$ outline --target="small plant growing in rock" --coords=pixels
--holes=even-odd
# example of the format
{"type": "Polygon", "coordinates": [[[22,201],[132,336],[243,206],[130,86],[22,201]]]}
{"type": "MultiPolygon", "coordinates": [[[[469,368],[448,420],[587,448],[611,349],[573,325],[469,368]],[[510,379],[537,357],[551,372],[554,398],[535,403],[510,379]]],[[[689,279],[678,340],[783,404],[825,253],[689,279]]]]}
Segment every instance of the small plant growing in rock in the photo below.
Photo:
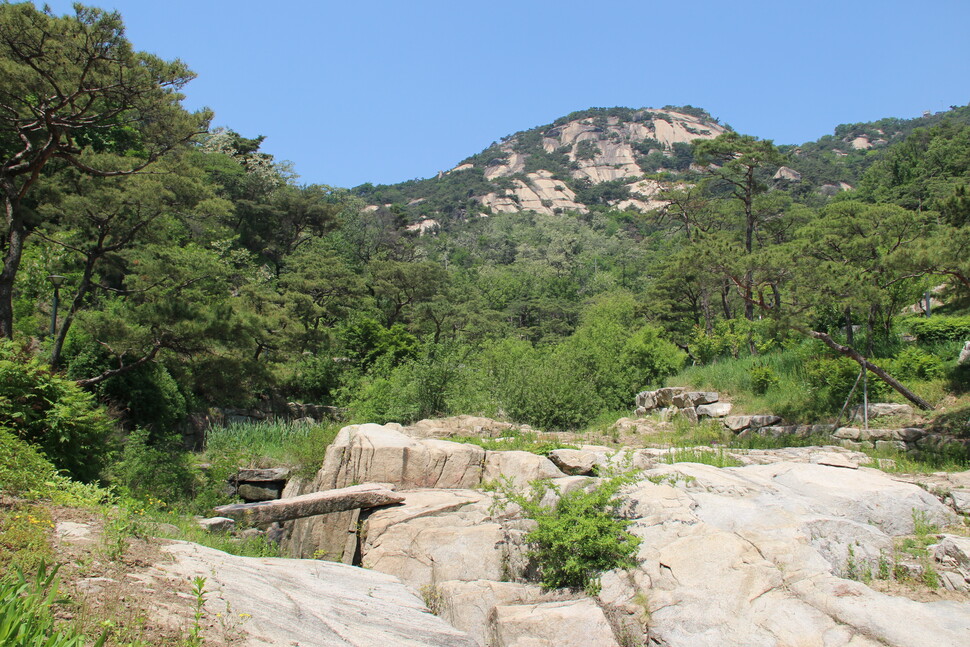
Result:
{"type": "Polygon", "coordinates": [[[205,615],[204,607],[207,593],[205,587],[207,579],[201,576],[194,578],[192,583],[193,607],[193,623],[189,630],[189,634],[186,640],[187,647],[201,647],[203,644],[203,637],[201,633],[202,627],[202,621],[205,615]]]}
{"type": "Polygon", "coordinates": [[[440,588],[434,584],[429,584],[421,587],[420,592],[423,602],[430,612],[435,615],[439,615],[443,610],[443,597],[440,588]]]}
{"type": "Polygon", "coordinates": [[[528,495],[518,492],[508,480],[498,483],[496,488],[500,496],[521,508],[525,516],[535,521],[537,526],[525,536],[532,546],[530,555],[538,564],[541,584],[546,588],[563,588],[582,589],[592,594],[599,590],[598,573],[612,569],[634,566],[636,552],[641,540],[625,530],[630,522],[617,516],[616,511],[619,501],[615,498],[620,488],[634,480],[631,472],[605,479],[599,486],[590,490],[576,490],[562,495],[554,507],[542,506],[541,501],[548,491],[558,491],[546,481],[533,481],[528,495]]]}

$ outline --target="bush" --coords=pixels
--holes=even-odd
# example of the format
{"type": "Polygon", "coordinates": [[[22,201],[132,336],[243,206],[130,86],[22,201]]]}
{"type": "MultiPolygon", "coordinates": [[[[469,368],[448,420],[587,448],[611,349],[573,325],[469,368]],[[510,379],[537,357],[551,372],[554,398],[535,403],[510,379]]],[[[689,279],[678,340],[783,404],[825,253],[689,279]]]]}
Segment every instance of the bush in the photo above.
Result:
{"type": "Polygon", "coordinates": [[[45,489],[56,473],[54,466],[40,454],[37,448],[27,443],[18,437],[8,428],[0,426],[0,491],[7,494],[20,495],[45,489]]]}
{"type": "Polygon", "coordinates": [[[95,403],[94,398],[71,381],[60,376],[25,350],[8,341],[0,341],[0,424],[12,430],[17,436],[39,448],[58,469],[66,470],[73,478],[87,482],[97,479],[114,449],[114,427],[106,412],[95,403]]]}
{"type": "MultiPolygon", "coordinates": [[[[813,404],[820,412],[837,413],[843,405],[861,371],[859,364],[847,357],[817,359],[810,362],[806,368],[806,377],[812,391],[813,404]]],[[[870,373],[867,380],[868,396],[870,402],[885,398],[892,392],[890,386],[870,373]]],[[[863,384],[860,380],[849,406],[863,401],[863,384]]],[[[886,361],[876,359],[872,362],[879,365],[885,365],[886,361]]]]}
{"type": "Polygon", "coordinates": [[[577,490],[562,495],[554,508],[543,507],[540,503],[547,490],[556,488],[543,481],[533,482],[530,495],[519,494],[508,481],[499,486],[500,494],[508,500],[520,506],[526,516],[536,522],[536,527],[525,536],[533,547],[529,555],[537,561],[542,585],[547,588],[564,588],[585,589],[591,592],[598,588],[597,578],[599,573],[616,568],[629,568],[635,565],[634,558],[641,540],[625,530],[631,522],[617,517],[616,510],[619,503],[615,498],[620,488],[633,480],[629,474],[608,478],[599,486],[589,491],[577,490]]]}
{"type": "Polygon", "coordinates": [[[167,503],[174,503],[190,499],[194,494],[197,484],[197,479],[190,462],[188,454],[181,445],[181,438],[174,434],[153,440],[149,431],[140,428],[133,431],[126,440],[121,461],[111,468],[113,479],[135,498],[145,499],[150,495],[167,503]]]}
{"type": "MultiPolygon", "coordinates": [[[[178,384],[163,364],[150,362],[98,384],[94,389],[98,397],[123,412],[122,420],[127,428],[142,427],[149,429],[163,437],[168,432],[175,430],[187,415],[187,402],[178,384]]],[[[72,332],[65,349],[67,360],[66,375],[74,380],[96,376],[111,367],[111,358],[83,332],[72,332]]]]}
{"type": "Polygon", "coordinates": [[[731,357],[736,359],[749,354],[749,340],[753,342],[761,355],[775,347],[773,332],[769,329],[772,324],[768,321],[749,321],[745,319],[718,320],[710,332],[698,326],[695,327],[689,344],[693,357],[701,364],[711,363],[721,358],[731,357]]]}
{"type": "Polygon", "coordinates": [[[462,389],[464,378],[464,359],[470,350],[458,341],[435,343],[429,341],[421,349],[417,357],[393,368],[386,366],[389,359],[386,355],[371,372],[373,376],[363,386],[350,405],[353,420],[360,422],[389,421],[408,423],[424,418],[450,413],[452,400],[462,389]]]}
{"type": "Polygon", "coordinates": [[[922,349],[914,347],[906,347],[890,362],[889,371],[897,380],[930,380],[944,378],[946,371],[944,360],[922,349]]]}
{"type": "Polygon", "coordinates": [[[303,401],[326,405],[334,405],[337,393],[344,384],[344,372],[347,368],[345,362],[341,362],[333,357],[331,352],[326,352],[318,355],[304,355],[294,369],[293,374],[288,380],[288,390],[303,401]]]}
{"type": "Polygon", "coordinates": [[[755,366],[750,369],[750,376],[752,388],[755,394],[762,395],[766,393],[770,388],[778,384],[779,379],[774,370],[769,366],[755,366]]]}
{"type": "Polygon", "coordinates": [[[965,341],[970,340],[970,316],[956,317],[934,316],[927,318],[917,318],[909,320],[909,326],[911,331],[918,339],[920,343],[932,344],[950,341],[965,341]]]}

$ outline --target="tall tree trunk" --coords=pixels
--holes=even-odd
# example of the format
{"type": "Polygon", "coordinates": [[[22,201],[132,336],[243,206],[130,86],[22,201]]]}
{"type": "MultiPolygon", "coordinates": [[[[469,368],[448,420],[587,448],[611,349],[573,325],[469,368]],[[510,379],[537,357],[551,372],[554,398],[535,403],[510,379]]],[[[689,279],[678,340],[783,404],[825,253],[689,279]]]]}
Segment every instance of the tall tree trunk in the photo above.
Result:
{"type": "Polygon", "coordinates": [[[56,335],[51,354],[51,365],[56,368],[60,362],[63,346],[70,328],[77,313],[80,309],[84,299],[90,288],[93,271],[97,258],[90,257],[86,259],[84,271],[80,283],[77,288],[68,313],[64,318],[56,335]]]}
{"type": "Polygon", "coordinates": [[[720,291],[721,303],[725,318],[728,320],[733,319],[733,313],[728,302],[728,298],[731,289],[729,283],[725,280],[720,291]]]}
{"type": "Polygon", "coordinates": [[[854,333],[853,326],[851,318],[851,307],[847,306],[844,311],[845,315],[846,337],[847,341],[847,345],[850,347],[854,346],[854,333]]]}
{"type": "Polygon", "coordinates": [[[704,289],[702,293],[702,303],[705,332],[710,335],[713,331],[713,316],[711,311],[710,294],[708,290],[704,289]]]}
{"type": "Polygon", "coordinates": [[[3,266],[0,272],[0,337],[13,339],[13,305],[14,283],[23,252],[24,241],[27,235],[19,200],[12,192],[12,187],[5,187],[5,202],[6,238],[4,242],[3,266]]]}
{"type": "MultiPolygon", "coordinates": [[[[743,199],[745,215],[745,249],[747,260],[750,262],[753,251],[754,237],[756,222],[753,211],[754,189],[754,167],[750,167],[746,174],[746,187],[743,199]]],[[[753,287],[754,282],[753,271],[750,269],[745,272],[744,283],[745,317],[751,322],[754,318],[753,287]]]]}
{"type": "Polygon", "coordinates": [[[931,411],[934,407],[911,391],[881,368],[870,362],[854,349],[836,342],[826,333],[801,328],[800,332],[823,342],[829,347],[844,356],[851,358],[861,366],[870,371],[911,402],[921,409],[931,411]]]}

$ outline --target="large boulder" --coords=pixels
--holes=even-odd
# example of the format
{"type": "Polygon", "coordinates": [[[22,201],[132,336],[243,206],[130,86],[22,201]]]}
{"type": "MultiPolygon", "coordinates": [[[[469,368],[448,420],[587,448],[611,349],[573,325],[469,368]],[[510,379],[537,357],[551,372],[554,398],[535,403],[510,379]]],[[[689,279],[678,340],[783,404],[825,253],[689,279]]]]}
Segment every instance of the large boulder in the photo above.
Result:
{"type": "Polygon", "coordinates": [[[488,451],[485,459],[483,479],[487,481],[497,480],[504,477],[510,479],[516,487],[525,488],[532,481],[543,479],[559,478],[566,476],[549,458],[524,451],[488,451]]]}
{"type": "MultiPolygon", "coordinates": [[[[878,593],[864,586],[865,593],[856,593],[855,585],[832,606],[823,603],[827,596],[840,597],[836,584],[852,573],[876,572],[880,560],[893,553],[893,537],[912,532],[914,514],[943,525],[956,518],[932,496],[914,485],[900,483],[875,470],[834,467],[809,462],[797,463],[776,462],[739,468],[723,468],[687,463],[658,466],[644,474],[647,478],[624,491],[621,513],[633,522],[630,531],[642,538],[638,559],[644,602],[650,615],[650,638],[669,647],[711,647],[723,645],[775,645],[850,646],[949,644],[970,627],[970,604],[926,605],[878,593]],[[895,619],[908,615],[921,618],[925,637],[895,619]],[[940,622],[938,631],[924,629],[940,622]],[[882,613],[895,614],[883,622],[882,613]]],[[[624,587],[611,581],[609,602],[630,608],[635,588],[624,587]]]]}
{"type": "MultiPolygon", "coordinates": [[[[886,403],[868,403],[868,417],[870,420],[875,418],[891,416],[911,417],[914,412],[912,407],[908,404],[886,403]]],[[[864,405],[858,405],[851,410],[850,416],[852,420],[859,421],[864,420],[867,409],[864,405]]]]}
{"type": "Polygon", "coordinates": [[[779,416],[767,414],[761,415],[748,415],[730,416],[723,419],[725,426],[732,431],[739,432],[749,429],[756,429],[769,426],[774,425],[782,420],[779,416]]]}
{"type": "Polygon", "coordinates": [[[317,489],[332,489],[365,482],[382,482],[394,484],[402,489],[435,487],[440,488],[468,488],[477,486],[481,481],[485,451],[476,445],[433,439],[416,439],[387,426],[367,424],[344,427],[327,450],[323,466],[316,479],[317,489]]]}
{"type": "Polygon", "coordinates": [[[323,561],[241,557],[186,542],[173,542],[162,549],[172,557],[156,567],[162,575],[184,581],[199,577],[206,578],[206,610],[211,619],[231,608],[233,616],[244,615],[245,620],[233,626],[245,645],[310,645],[324,647],[476,647],[476,641],[430,613],[420,599],[396,578],[377,572],[323,561]]]}
{"type": "MultiPolygon", "coordinates": [[[[404,434],[399,425],[366,424],[343,427],[327,450],[322,468],[311,481],[290,480],[283,494],[283,499],[304,494],[345,487],[359,483],[372,482],[391,483],[400,489],[429,487],[438,488],[471,488],[481,484],[485,451],[478,446],[435,439],[417,439],[404,434]]],[[[296,557],[323,557],[334,560],[345,559],[349,533],[355,533],[358,519],[357,512],[350,511],[331,513],[287,523],[288,532],[283,544],[285,554],[296,557]]]]}
{"type": "Polygon", "coordinates": [[[418,438],[439,438],[444,439],[459,436],[486,437],[498,437],[513,429],[515,425],[482,417],[462,415],[438,419],[424,419],[402,429],[405,434],[418,438]]]}
{"type": "Polygon", "coordinates": [[[664,387],[653,392],[654,394],[655,408],[668,407],[673,404],[673,398],[687,390],[685,387],[664,387]]]}
{"type": "Polygon", "coordinates": [[[490,643],[496,647],[613,647],[619,647],[608,620],[600,607],[589,599],[522,605],[499,605],[494,608],[490,617],[489,627],[490,643]]]}
{"type": "Polygon", "coordinates": [[[597,467],[607,461],[603,453],[586,450],[558,449],[550,452],[548,457],[557,468],[567,475],[592,475],[597,467]]]}
{"type": "Polygon", "coordinates": [[[496,606],[538,602],[544,598],[542,590],[539,586],[531,584],[485,580],[475,581],[447,581],[438,583],[432,591],[439,606],[438,614],[451,625],[469,634],[482,647],[489,647],[487,635],[489,618],[496,606]]]}
{"type": "Polygon", "coordinates": [[[671,405],[680,408],[693,408],[699,405],[704,405],[718,402],[719,394],[716,392],[708,392],[686,391],[679,393],[673,394],[671,398],[671,405]]]}
{"type": "Polygon", "coordinates": [[[502,522],[503,518],[492,514],[492,499],[487,494],[471,490],[417,490],[407,492],[403,505],[376,511],[368,516],[362,527],[361,563],[364,567],[394,575],[417,590],[443,581],[502,580],[511,576],[512,565],[524,551],[520,541],[522,533],[502,522]]]}
{"type": "Polygon", "coordinates": [[[728,416],[732,409],[731,403],[723,402],[714,402],[716,403],[703,404],[696,406],[696,412],[699,418],[722,418],[728,416]]]}

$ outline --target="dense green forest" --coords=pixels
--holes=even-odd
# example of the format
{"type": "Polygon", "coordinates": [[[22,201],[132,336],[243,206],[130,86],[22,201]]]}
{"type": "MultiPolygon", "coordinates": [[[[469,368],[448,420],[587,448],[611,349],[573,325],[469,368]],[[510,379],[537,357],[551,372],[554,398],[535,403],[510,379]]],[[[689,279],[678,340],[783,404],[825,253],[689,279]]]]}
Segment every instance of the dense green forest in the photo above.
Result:
{"type": "MultiPolygon", "coordinates": [[[[5,199],[0,299],[0,425],[43,447],[58,466],[94,480],[118,429],[157,446],[175,443],[191,416],[212,407],[271,407],[290,400],[341,407],[350,420],[385,422],[461,413],[501,417],[547,429],[578,429],[630,410],[636,392],[686,370],[742,359],[749,362],[743,387],[768,396],[792,420],[825,418],[838,412],[862,362],[882,378],[882,394],[932,408],[970,386],[955,357],[969,331],[970,231],[970,106],[923,118],[838,126],[834,135],[795,148],[733,132],[660,151],[652,141],[642,144],[644,175],[667,183],[659,199],[667,206],[648,213],[616,210],[570,176],[568,159],[536,147],[537,130],[517,134],[516,143],[596,206],[583,213],[492,213],[469,204],[467,197],[507,182],[460,172],[390,187],[301,185],[288,165],[261,151],[262,137],[211,126],[212,114],[185,112],[179,91],[193,76],[185,66],[136,51],[124,36],[118,15],[82,7],[76,16],[56,17],[24,4],[0,4],[0,191],[5,199]],[[930,320],[902,313],[932,288],[945,304],[930,320]],[[430,215],[444,223],[434,234],[420,235],[406,226],[430,215]],[[781,165],[802,173],[802,182],[774,179],[781,165]],[[832,194],[818,188],[841,181],[854,188],[832,194]],[[796,357],[789,375],[776,359],[796,357]],[[846,144],[866,136],[868,149],[846,144]]],[[[586,118],[650,119],[643,111],[613,109],[571,114],[562,121],[586,118]]],[[[493,146],[476,159],[504,154],[493,146]]]]}

